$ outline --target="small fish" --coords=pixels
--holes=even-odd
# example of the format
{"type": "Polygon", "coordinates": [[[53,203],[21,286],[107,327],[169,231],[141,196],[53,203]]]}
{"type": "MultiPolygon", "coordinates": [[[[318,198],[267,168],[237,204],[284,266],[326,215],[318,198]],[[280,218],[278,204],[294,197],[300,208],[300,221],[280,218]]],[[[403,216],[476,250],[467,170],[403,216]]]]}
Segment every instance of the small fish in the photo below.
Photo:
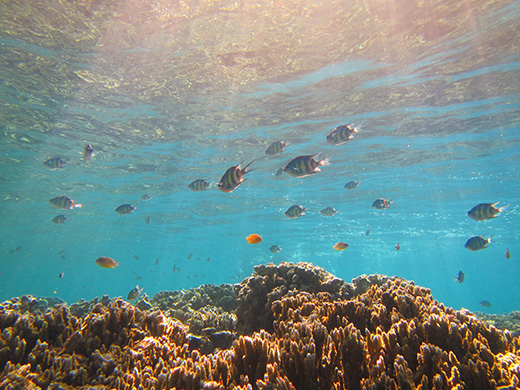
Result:
{"type": "Polygon", "coordinates": [[[82,208],[81,204],[77,204],[71,199],[65,196],[61,196],[50,199],[49,201],[53,207],[60,209],[65,209],[82,208]]]}
{"type": "Polygon", "coordinates": [[[127,300],[132,301],[137,299],[141,294],[144,289],[145,288],[139,288],[139,287],[137,284],[136,287],[129,292],[127,298],[127,300]]]}
{"type": "Polygon", "coordinates": [[[205,180],[205,179],[197,179],[188,185],[188,188],[192,191],[196,192],[208,190],[207,189],[212,185],[205,180]]]}
{"type": "Polygon", "coordinates": [[[498,209],[494,207],[498,202],[492,204],[490,203],[483,203],[479,204],[471,209],[468,213],[469,217],[475,220],[480,221],[491,219],[496,217],[500,213],[504,210],[504,207],[498,208],[498,209]]]}
{"type": "Polygon", "coordinates": [[[286,216],[292,219],[300,217],[300,216],[305,214],[306,209],[304,208],[300,205],[294,205],[290,207],[285,213],[286,216]]]}
{"type": "Polygon", "coordinates": [[[361,182],[359,181],[350,181],[346,183],[344,187],[345,189],[350,190],[357,188],[361,182]]]}
{"type": "Polygon", "coordinates": [[[461,271],[459,271],[457,277],[455,278],[455,282],[460,284],[464,282],[465,278],[465,274],[461,271]]]}
{"type": "Polygon", "coordinates": [[[341,125],[337,127],[333,130],[327,135],[327,142],[335,146],[340,145],[348,141],[353,138],[354,133],[358,132],[357,126],[352,128],[352,124],[348,125],[341,125]]]}
{"type": "Polygon", "coordinates": [[[145,223],[147,224],[150,224],[151,220],[151,216],[149,216],[145,219],[145,223]]]}
{"type": "Polygon", "coordinates": [[[347,243],[343,242],[338,242],[332,247],[337,251],[342,251],[349,247],[349,245],[347,243]]]}
{"type": "Polygon", "coordinates": [[[141,197],[142,200],[147,201],[151,200],[152,198],[151,196],[147,194],[143,194],[141,197]]]}
{"type": "Polygon", "coordinates": [[[479,302],[481,306],[488,308],[492,306],[492,304],[488,301],[484,300],[479,302]]]}
{"type": "Polygon", "coordinates": [[[337,212],[338,211],[330,207],[326,207],[320,211],[321,215],[326,216],[334,216],[337,212]]]}
{"type": "Polygon", "coordinates": [[[134,254],[132,257],[133,259],[137,261],[138,259],[139,261],[139,256],[134,254]]]}
{"type": "Polygon", "coordinates": [[[104,256],[102,257],[101,257],[94,261],[101,267],[106,268],[114,268],[118,266],[118,263],[113,259],[109,257],[104,256]]]}
{"type": "Polygon", "coordinates": [[[43,165],[50,169],[58,169],[63,167],[66,163],[66,161],[58,157],[53,158],[49,159],[43,163],[43,165]]]}
{"type": "Polygon", "coordinates": [[[506,259],[510,259],[511,256],[510,253],[509,249],[507,247],[505,254],[506,259]]]}
{"type": "Polygon", "coordinates": [[[130,204],[122,204],[115,209],[115,212],[121,215],[127,215],[133,213],[137,208],[137,207],[130,204]]]}
{"type": "Polygon", "coordinates": [[[397,246],[396,244],[395,248],[398,252],[401,248],[399,243],[397,243],[397,246]]]}
{"type": "Polygon", "coordinates": [[[235,166],[229,168],[224,174],[218,184],[218,188],[222,191],[226,193],[230,193],[231,192],[238,187],[238,186],[247,179],[243,179],[243,176],[252,170],[246,170],[251,164],[254,160],[253,160],[242,169],[239,164],[235,166]]]}
{"type": "Polygon", "coordinates": [[[65,273],[63,272],[61,272],[58,277],[60,278],[60,279],[64,277],[65,273]]]}
{"type": "Polygon", "coordinates": [[[90,159],[92,155],[94,150],[91,144],[87,144],[84,149],[83,152],[83,160],[86,162],[90,161],[90,159]]]}
{"type": "Polygon", "coordinates": [[[12,253],[10,254],[21,251],[22,250],[22,246],[19,246],[9,251],[9,253],[12,253]]]}
{"type": "Polygon", "coordinates": [[[210,257],[207,257],[207,260],[205,261],[210,262],[210,257]]]}
{"type": "Polygon", "coordinates": [[[187,260],[190,260],[193,256],[192,252],[191,254],[190,252],[187,256],[187,260]]]}
{"type": "Polygon", "coordinates": [[[159,263],[159,258],[156,258],[155,265],[157,266],[159,263]]]}
{"type": "Polygon", "coordinates": [[[284,171],[290,175],[294,177],[305,177],[316,173],[321,172],[320,166],[325,166],[330,164],[328,159],[317,161],[314,159],[314,155],[303,155],[293,159],[284,167],[284,171]]]}
{"type": "Polygon", "coordinates": [[[181,271],[181,269],[177,267],[175,266],[177,265],[173,265],[173,269],[172,270],[173,272],[180,271],[181,271]]]}
{"type": "Polygon", "coordinates": [[[280,247],[276,245],[272,245],[269,250],[270,250],[270,252],[274,253],[278,253],[282,250],[281,249],[280,247]]]}
{"type": "Polygon", "coordinates": [[[369,236],[370,232],[370,227],[368,228],[367,229],[365,233],[366,236],[369,236]]]}
{"type": "Polygon", "coordinates": [[[375,200],[371,206],[377,209],[384,209],[389,207],[392,202],[382,198],[375,200]]]}
{"type": "Polygon", "coordinates": [[[266,149],[265,153],[267,155],[273,157],[278,155],[284,151],[285,151],[285,147],[288,145],[282,140],[274,142],[266,149]]]}
{"type": "Polygon", "coordinates": [[[464,247],[472,251],[476,251],[487,248],[487,244],[491,243],[491,239],[490,238],[486,239],[480,236],[473,236],[475,237],[471,237],[466,243],[464,247]]]}
{"type": "Polygon", "coordinates": [[[257,234],[252,234],[247,237],[246,238],[247,242],[251,244],[257,244],[261,242],[262,240],[262,238],[257,234]]]}
{"type": "Polygon", "coordinates": [[[67,218],[63,215],[56,215],[52,220],[53,223],[58,224],[62,224],[66,222],[67,220],[67,218]]]}

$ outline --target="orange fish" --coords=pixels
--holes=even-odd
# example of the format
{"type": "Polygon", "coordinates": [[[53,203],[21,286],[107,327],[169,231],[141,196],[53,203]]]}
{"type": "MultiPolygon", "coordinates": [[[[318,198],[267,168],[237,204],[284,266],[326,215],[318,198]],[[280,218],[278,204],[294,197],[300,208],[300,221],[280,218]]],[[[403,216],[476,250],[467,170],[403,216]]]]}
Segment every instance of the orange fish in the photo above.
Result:
{"type": "Polygon", "coordinates": [[[262,240],[262,238],[257,234],[252,234],[247,237],[246,238],[247,242],[251,244],[257,244],[261,242],[262,240]]]}
{"type": "Polygon", "coordinates": [[[400,244],[398,243],[395,247],[395,248],[398,252],[400,249],[400,244]]]}
{"type": "Polygon", "coordinates": [[[509,249],[506,249],[505,255],[506,259],[510,259],[511,256],[510,253],[509,249]]]}
{"type": "Polygon", "coordinates": [[[347,243],[343,242],[337,242],[333,247],[336,251],[340,251],[344,250],[350,246],[347,243]]]}
{"type": "Polygon", "coordinates": [[[118,263],[113,259],[112,258],[103,256],[94,261],[101,267],[106,268],[114,268],[118,266],[118,263]]]}

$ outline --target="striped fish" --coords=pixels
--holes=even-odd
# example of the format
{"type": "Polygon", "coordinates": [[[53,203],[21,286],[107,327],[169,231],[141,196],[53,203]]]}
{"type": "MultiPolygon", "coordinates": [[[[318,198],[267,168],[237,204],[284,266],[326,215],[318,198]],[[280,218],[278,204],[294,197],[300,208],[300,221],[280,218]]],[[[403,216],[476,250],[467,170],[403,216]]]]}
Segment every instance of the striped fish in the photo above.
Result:
{"type": "Polygon", "coordinates": [[[52,219],[52,222],[56,224],[61,224],[66,222],[67,218],[63,215],[58,215],[52,219]]]}
{"type": "Polygon", "coordinates": [[[115,210],[115,212],[121,215],[125,215],[133,213],[137,208],[137,207],[130,204],[125,204],[118,206],[115,210]]]}
{"type": "Polygon", "coordinates": [[[334,216],[337,212],[338,211],[330,207],[327,207],[323,209],[319,212],[324,216],[334,216]]]}
{"type": "Polygon", "coordinates": [[[473,236],[475,237],[471,237],[466,243],[464,247],[472,251],[476,251],[487,248],[487,244],[491,243],[491,239],[490,238],[486,239],[480,236],[473,236]]]}
{"type": "Polygon", "coordinates": [[[284,171],[290,175],[294,177],[303,177],[311,175],[321,171],[320,166],[325,166],[330,164],[328,159],[317,161],[314,159],[314,155],[305,155],[297,157],[292,160],[284,167],[284,171]]]}
{"type": "Polygon", "coordinates": [[[350,190],[354,189],[358,187],[360,183],[359,181],[349,181],[349,182],[345,184],[344,188],[348,190],[350,190]]]}
{"type": "Polygon", "coordinates": [[[300,216],[305,214],[306,209],[299,205],[293,205],[295,206],[291,206],[285,213],[285,214],[287,217],[292,219],[300,217],[300,216]]]}
{"type": "Polygon", "coordinates": [[[389,207],[389,205],[393,202],[382,198],[375,200],[371,206],[377,209],[384,209],[389,207]]]}
{"type": "Polygon", "coordinates": [[[357,126],[352,128],[352,125],[340,125],[330,132],[327,136],[327,142],[335,146],[340,145],[346,142],[352,138],[354,133],[358,132],[357,126]]]}
{"type": "Polygon", "coordinates": [[[72,209],[77,207],[80,208],[82,204],[77,204],[71,199],[65,196],[60,196],[49,200],[49,201],[55,208],[62,209],[72,209]]]}
{"type": "Polygon", "coordinates": [[[282,141],[277,141],[273,143],[269,146],[265,152],[266,155],[273,157],[278,155],[284,151],[285,151],[285,148],[287,145],[284,141],[280,140],[282,141]]]}
{"type": "Polygon", "coordinates": [[[53,158],[49,159],[43,163],[43,165],[50,169],[57,169],[61,168],[65,165],[66,161],[58,157],[53,158]]]}
{"type": "Polygon", "coordinates": [[[246,170],[251,164],[254,160],[253,160],[242,169],[239,164],[236,166],[230,167],[224,174],[218,184],[218,188],[222,191],[226,193],[230,193],[235,189],[244,181],[243,176],[252,170],[246,170]]]}
{"type": "Polygon", "coordinates": [[[468,212],[468,216],[475,220],[480,221],[486,220],[494,218],[503,211],[504,207],[498,208],[493,207],[499,203],[497,202],[492,204],[490,203],[481,203],[474,207],[468,212]]]}
{"type": "Polygon", "coordinates": [[[195,192],[207,190],[210,186],[210,184],[204,179],[197,179],[188,185],[188,187],[190,190],[195,192]]]}

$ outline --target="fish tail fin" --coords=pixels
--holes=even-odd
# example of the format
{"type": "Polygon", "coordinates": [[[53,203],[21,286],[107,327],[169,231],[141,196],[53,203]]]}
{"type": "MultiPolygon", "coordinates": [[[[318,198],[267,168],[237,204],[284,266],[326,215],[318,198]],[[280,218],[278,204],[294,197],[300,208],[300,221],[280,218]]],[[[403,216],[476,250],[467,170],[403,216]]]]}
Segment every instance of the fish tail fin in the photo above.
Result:
{"type": "MultiPolygon", "coordinates": [[[[498,212],[502,213],[503,212],[508,212],[509,210],[510,203],[505,205],[498,208],[498,212]]],[[[496,203],[494,204],[496,205],[498,203],[500,203],[498,202],[496,203]]]]}
{"type": "Polygon", "coordinates": [[[257,160],[255,159],[252,160],[252,161],[245,166],[242,170],[243,172],[244,170],[244,173],[250,172],[253,170],[251,169],[252,170],[247,170],[248,167],[255,161],[257,160]]]}
{"type": "Polygon", "coordinates": [[[76,204],[72,207],[77,208],[81,208],[82,206],[82,204],[76,204]]]}
{"type": "Polygon", "coordinates": [[[324,159],[319,161],[319,165],[322,166],[326,166],[330,165],[330,158],[328,157],[324,159]]]}

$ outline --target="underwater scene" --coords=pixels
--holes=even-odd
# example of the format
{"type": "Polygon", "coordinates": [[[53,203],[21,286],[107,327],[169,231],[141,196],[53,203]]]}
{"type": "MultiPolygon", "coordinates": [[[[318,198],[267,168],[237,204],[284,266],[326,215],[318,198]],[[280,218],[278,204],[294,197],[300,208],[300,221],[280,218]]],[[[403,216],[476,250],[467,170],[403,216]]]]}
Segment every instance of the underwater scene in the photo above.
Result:
{"type": "Polygon", "coordinates": [[[0,204],[2,209],[0,252],[0,389],[118,388],[263,389],[520,388],[520,242],[520,2],[516,0],[423,1],[409,0],[76,0],[0,1],[0,204]]]}

